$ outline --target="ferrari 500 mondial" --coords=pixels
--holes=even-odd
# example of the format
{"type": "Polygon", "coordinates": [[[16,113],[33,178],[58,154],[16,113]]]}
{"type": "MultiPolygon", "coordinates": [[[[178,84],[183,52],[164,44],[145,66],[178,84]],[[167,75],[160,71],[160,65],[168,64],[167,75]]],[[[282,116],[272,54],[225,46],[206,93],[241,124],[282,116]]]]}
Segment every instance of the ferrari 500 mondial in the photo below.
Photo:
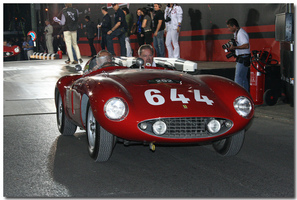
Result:
{"type": "MultiPolygon", "coordinates": [[[[59,130],[62,135],[74,135],[78,126],[86,130],[89,154],[97,162],[107,161],[111,155],[116,142],[122,142],[126,144],[138,142],[148,144],[153,151],[156,144],[211,144],[216,152],[224,156],[236,155],[240,150],[244,141],[244,136],[251,123],[254,112],[254,104],[248,92],[231,80],[222,77],[211,75],[191,75],[197,68],[198,64],[180,59],[154,58],[155,63],[163,63],[163,67],[142,67],[139,59],[139,68],[129,68],[135,58],[115,58],[113,64],[94,70],[87,70],[84,74],[68,75],[59,79],[56,85],[55,94],[55,100],[57,111],[57,121],[59,130]],[[180,72],[175,68],[181,68],[180,72]]],[[[86,69],[92,69],[96,64],[96,56],[86,64],[86,69]]]]}

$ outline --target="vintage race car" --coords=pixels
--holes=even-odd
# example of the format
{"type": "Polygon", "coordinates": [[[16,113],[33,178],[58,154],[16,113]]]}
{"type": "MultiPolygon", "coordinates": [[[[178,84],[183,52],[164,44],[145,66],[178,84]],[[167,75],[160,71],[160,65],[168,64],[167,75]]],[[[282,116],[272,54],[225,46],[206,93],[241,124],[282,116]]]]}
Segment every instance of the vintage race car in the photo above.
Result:
{"type": "MultiPolygon", "coordinates": [[[[109,159],[116,143],[121,142],[126,145],[138,143],[148,144],[151,150],[155,150],[155,145],[162,144],[211,144],[218,153],[224,156],[236,155],[243,145],[245,133],[251,124],[254,112],[254,106],[251,96],[240,86],[227,78],[211,75],[192,75],[188,72],[194,72],[198,64],[180,59],[154,58],[155,62],[164,67],[134,68],[129,68],[136,58],[116,58],[113,65],[90,72],[64,76],[57,81],[55,92],[55,100],[57,112],[57,124],[62,135],[73,135],[78,127],[86,130],[89,154],[96,162],[103,162],[109,159]],[[171,70],[177,67],[184,71],[171,70]]],[[[86,65],[86,69],[90,69],[95,63],[93,57],[86,65]]]]}
{"type": "Polygon", "coordinates": [[[16,45],[12,46],[3,46],[3,57],[5,58],[14,56],[18,55],[21,51],[20,47],[16,45]]]}

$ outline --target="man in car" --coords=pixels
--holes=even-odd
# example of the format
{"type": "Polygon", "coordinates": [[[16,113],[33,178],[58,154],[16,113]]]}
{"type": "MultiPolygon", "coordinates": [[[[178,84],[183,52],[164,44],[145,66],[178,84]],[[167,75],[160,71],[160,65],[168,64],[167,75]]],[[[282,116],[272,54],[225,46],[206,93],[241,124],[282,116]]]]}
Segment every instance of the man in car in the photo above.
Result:
{"type": "Polygon", "coordinates": [[[95,58],[92,59],[89,64],[87,69],[86,67],[84,70],[84,73],[90,73],[90,72],[98,70],[98,69],[112,65],[112,54],[106,50],[102,50],[100,51],[99,51],[95,58]]]}
{"type": "Polygon", "coordinates": [[[144,60],[144,66],[152,67],[156,67],[156,64],[153,59],[154,58],[153,54],[154,56],[154,51],[153,47],[149,44],[143,44],[145,45],[141,45],[138,50],[138,56],[144,60]]]}

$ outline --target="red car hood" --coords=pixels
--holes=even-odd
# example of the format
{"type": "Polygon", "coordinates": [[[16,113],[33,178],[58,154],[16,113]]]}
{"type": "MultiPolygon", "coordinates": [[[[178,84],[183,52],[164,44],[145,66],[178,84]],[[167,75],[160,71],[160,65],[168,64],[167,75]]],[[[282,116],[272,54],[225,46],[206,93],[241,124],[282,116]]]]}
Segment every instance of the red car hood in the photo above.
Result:
{"type": "Polygon", "coordinates": [[[187,74],[181,72],[168,70],[160,71],[162,70],[141,70],[137,69],[133,70],[129,69],[130,70],[122,70],[111,73],[109,77],[124,86],[129,93],[128,95],[132,98],[128,103],[129,105],[130,111],[129,115],[135,115],[135,119],[145,119],[159,117],[194,117],[198,116],[211,117],[232,117],[232,112],[226,107],[233,107],[233,100],[230,105],[226,106],[218,96],[209,86],[199,79],[187,74]]]}

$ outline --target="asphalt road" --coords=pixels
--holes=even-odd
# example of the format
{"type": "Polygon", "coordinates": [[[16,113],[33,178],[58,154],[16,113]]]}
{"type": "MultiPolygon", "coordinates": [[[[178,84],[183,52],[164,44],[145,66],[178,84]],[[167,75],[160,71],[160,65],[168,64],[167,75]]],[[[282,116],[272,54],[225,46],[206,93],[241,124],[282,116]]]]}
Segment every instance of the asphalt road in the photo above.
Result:
{"type": "Polygon", "coordinates": [[[60,76],[74,72],[71,68],[65,67],[61,61],[5,62],[3,69],[4,112],[3,123],[4,161],[3,165],[4,197],[141,197],[164,197],[173,198],[177,197],[212,198],[219,197],[224,198],[243,197],[247,198],[274,197],[291,198],[295,197],[294,140],[294,120],[280,120],[257,115],[252,126],[246,135],[244,146],[238,156],[227,158],[222,157],[215,153],[211,146],[157,146],[155,152],[151,152],[148,146],[136,145],[127,147],[120,143],[116,145],[112,156],[107,163],[94,163],[88,154],[85,131],[79,131],[73,136],[61,136],[57,128],[54,102],[53,98],[55,83],[60,76]]]}

